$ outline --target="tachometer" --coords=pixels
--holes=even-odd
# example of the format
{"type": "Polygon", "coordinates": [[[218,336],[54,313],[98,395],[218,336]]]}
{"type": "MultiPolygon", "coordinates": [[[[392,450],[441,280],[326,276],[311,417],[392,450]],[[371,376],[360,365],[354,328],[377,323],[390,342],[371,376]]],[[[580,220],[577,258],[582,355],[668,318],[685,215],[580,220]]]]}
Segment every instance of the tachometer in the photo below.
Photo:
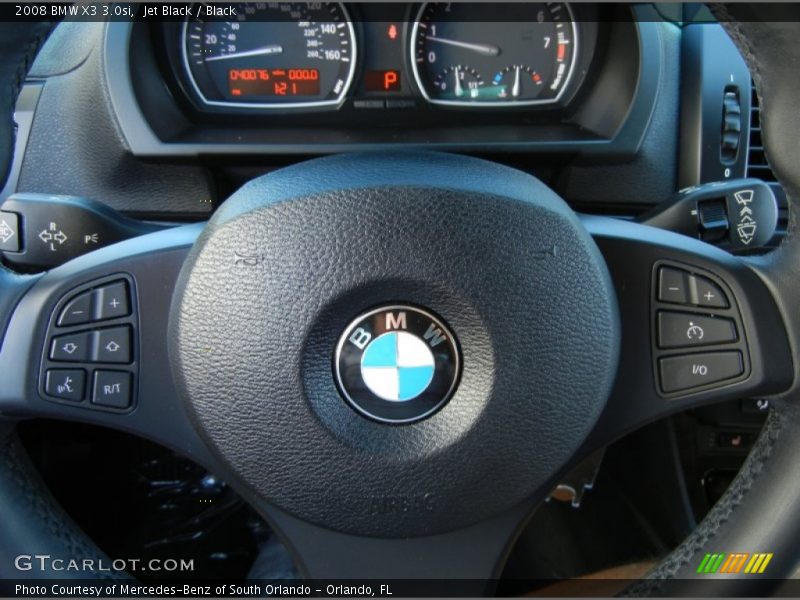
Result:
{"type": "Polygon", "coordinates": [[[560,99],[571,77],[577,53],[578,36],[569,6],[564,3],[502,3],[495,5],[472,3],[429,3],[423,5],[412,28],[411,41],[411,61],[413,73],[422,95],[434,104],[482,106],[513,106],[553,103],[560,99]]]}
{"type": "Polygon", "coordinates": [[[183,26],[183,57],[187,76],[200,101],[208,105],[254,108],[288,108],[337,105],[342,102],[352,80],[355,68],[356,42],[353,27],[342,3],[243,3],[235,6],[237,16],[226,20],[204,16],[203,6],[193,6],[193,16],[183,26]]]}

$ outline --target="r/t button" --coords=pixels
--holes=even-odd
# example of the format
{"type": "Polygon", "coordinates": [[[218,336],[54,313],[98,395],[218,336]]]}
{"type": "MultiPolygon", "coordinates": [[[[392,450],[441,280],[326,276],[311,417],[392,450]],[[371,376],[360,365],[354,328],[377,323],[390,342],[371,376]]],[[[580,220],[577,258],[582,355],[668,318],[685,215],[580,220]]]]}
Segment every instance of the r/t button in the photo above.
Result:
{"type": "Polygon", "coordinates": [[[120,372],[99,370],[95,372],[93,391],[91,402],[101,406],[122,409],[130,407],[131,383],[131,374],[126,372],[120,372]]]}

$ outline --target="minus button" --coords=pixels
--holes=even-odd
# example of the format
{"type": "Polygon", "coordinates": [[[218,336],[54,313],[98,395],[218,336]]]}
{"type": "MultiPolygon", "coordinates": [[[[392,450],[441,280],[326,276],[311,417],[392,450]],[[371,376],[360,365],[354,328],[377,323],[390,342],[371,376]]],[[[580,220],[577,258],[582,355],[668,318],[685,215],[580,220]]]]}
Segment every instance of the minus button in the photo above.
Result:
{"type": "Polygon", "coordinates": [[[688,304],[690,300],[688,281],[688,273],[679,269],[665,267],[661,267],[658,274],[659,278],[658,299],[663,302],[678,304],[688,304]]]}
{"type": "Polygon", "coordinates": [[[68,302],[66,306],[62,309],[57,322],[58,326],[66,326],[82,324],[89,322],[92,316],[91,301],[91,292],[87,292],[77,296],[68,302]]]}

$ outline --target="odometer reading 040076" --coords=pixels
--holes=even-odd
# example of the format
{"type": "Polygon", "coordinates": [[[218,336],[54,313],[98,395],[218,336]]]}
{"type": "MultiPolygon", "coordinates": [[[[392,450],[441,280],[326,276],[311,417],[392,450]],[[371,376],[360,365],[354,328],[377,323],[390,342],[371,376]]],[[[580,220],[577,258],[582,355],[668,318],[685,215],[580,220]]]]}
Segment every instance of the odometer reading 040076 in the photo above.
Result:
{"type": "Polygon", "coordinates": [[[501,107],[553,103],[560,99],[573,73],[578,43],[577,31],[568,3],[501,3],[497,5],[466,3],[427,3],[421,7],[411,33],[411,60],[413,73],[421,93],[428,101],[439,104],[501,107]]]}
{"type": "Polygon", "coordinates": [[[354,31],[345,9],[341,3],[250,3],[237,5],[237,17],[229,21],[210,18],[190,19],[184,24],[183,37],[184,66],[190,82],[200,101],[208,105],[254,108],[288,108],[333,105],[341,103],[353,78],[356,52],[354,31]]]}

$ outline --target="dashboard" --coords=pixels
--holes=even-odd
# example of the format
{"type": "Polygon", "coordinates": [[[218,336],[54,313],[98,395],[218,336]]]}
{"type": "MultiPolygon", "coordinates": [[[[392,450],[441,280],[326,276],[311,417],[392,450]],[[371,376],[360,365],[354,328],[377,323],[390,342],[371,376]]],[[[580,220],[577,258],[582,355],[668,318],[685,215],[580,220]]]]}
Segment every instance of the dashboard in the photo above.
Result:
{"type": "MultiPolygon", "coordinates": [[[[365,4],[337,3],[263,3],[225,14],[206,14],[209,5],[191,5],[192,17],[148,21],[62,24],[40,58],[23,92],[17,113],[19,155],[12,176],[17,192],[89,197],[138,219],[172,223],[205,220],[239,185],[270,170],[317,155],[338,152],[428,148],[476,154],[535,173],[580,211],[632,217],[684,187],[752,173],[746,144],[734,162],[725,162],[719,148],[726,95],[735,84],[741,103],[743,140],[760,139],[750,128],[750,79],[746,67],[718,24],[676,25],[647,12],[652,8],[573,3],[477,4],[415,3],[365,4]]],[[[743,403],[726,412],[701,414],[678,430],[688,479],[703,482],[702,490],[690,490],[693,502],[705,509],[733,475],[761,420],[756,409],[743,403]]]]}
{"type": "Polygon", "coordinates": [[[14,165],[9,190],[87,196],[139,218],[204,218],[231,192],[250,179],[278,167],[322,154],[429,149],[473,154],[520,168],[539,177],[579,209],[631,216],[664,199],[679,188],[745,174],[748,151],[739,152],[735,164],[723,163],[718,148],[723,97],[732,84],[739,86],[742,114],[749,112],[750,76],[740,56],[717,23],[684,24],[662,13],[664,6],[572,3],[465,3],[446,5],[435,3],[345,3],[256,3],[240,14],[204,14],[207,6],[240,10],[238,4],[188,4],[190,15],[61,24],[41,52],[20,97],[17,118],[21,160],[14,165]]]}
{"type": "Polygon", "coordinates": [[[315,109],[341,106],[348,96],[384,98],[411,96],[440,106],[502,108],[555,104],[562,98],[575,71],[579,44],[578,26],[568,3],[532,3],[502,4],[490,10],[483,4],[426,3],[414,8],[411,20],[407,14],[392,15],[384,8],[365,5],[347,7],[340,2],[316,3],[283,3],[235,5],[218,17],[215,5],[200,5],[180,27],[179,74],[200,108],[270,110],[315,109]],[[351,12],[359,18],[355,25],[351,12]]]}
{"type": "Polygon", "coordinates": [[[199,154],[313,154],[404,145],[460,150],[533,149],[593,153],[610,151],[633,157],[644,134],[657,91],[660,65],[658,23],[636,15],[637,7],[556,2],[540,3],[324,3],[194,4],[190,16],[147,22],[109,22],[105,42],[107,80],[120,124],[136,154],[151,156],[195,156],[199,154]]]}

